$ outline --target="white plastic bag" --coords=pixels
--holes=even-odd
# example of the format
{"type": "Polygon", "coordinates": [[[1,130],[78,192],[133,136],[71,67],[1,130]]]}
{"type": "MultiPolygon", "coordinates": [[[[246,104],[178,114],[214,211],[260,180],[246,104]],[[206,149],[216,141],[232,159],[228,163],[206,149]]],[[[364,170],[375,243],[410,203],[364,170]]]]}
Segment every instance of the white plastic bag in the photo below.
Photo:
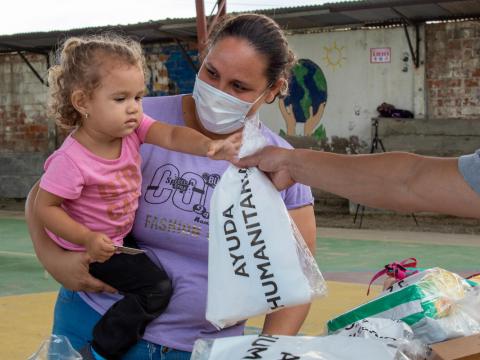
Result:
{"type": "MultiPolygon", "coordinates": [[[[290,217],[280,194],[265,174],[256,168],[242,169],[230,165],[217,185],[211,199],[208,276],[208,294],[206,318],[214,325],[219,328],[230,326],[240,321],[254,316],[271,312],[285,307],[308,303],[314,298],[326,293],[325,282],[312,255],[290,217]]],[[[241,151],[242,156],[253,152],[266,144],[257,122],[248,120],[244,130],[244,145],[241,151]]]]}
{"type": "Polygon", "coordinates": [[[480,331],[479,316],[474,315],[480,304],[480,297],[477,291],[465,280],[458,275],[440,268],[431,268],[412,275],[394,284],[376,298],[349,311],[327,322],[328,330],[330,334],[334,333],[360,320],[371,317],[405,321],[412,329],[416,339],[428,344],[434,343],[461,336],[469,335],[480,331]]]}
{"type": "Polygon", "coordinates": [[[425,344],[418,340],[414,339],[414,333],[411,327],[401,320],[395,320],[380,318],[367,318],[349,325],[336,333],[336,336],[356,337],[381,341],[395,346],[405,355],[414,360],[422,360],[427,358],[428,348],[425,344]]]}
{"type": "Polygon", "coordinates": [[[400,339],[412,340],[414,336],[412,329],[405,323],[403,321],[379,318],[367,318],[354,323],[339,331],[337,335],[352,337],[358,337],[376,339],[380,339],[388,341],[396,341],[400,339]]]}
{"type": "Polygon", "coordinates": [[[416,324],[412,325],[416,338],[420,339],[425,342],[430,344],[451,339],[458,337],[468,336],[480,333],[480,314],[478,309],[480,308],[480,289],[477,287],[467,289],[463,298],[455,298],[444,301],[446,310],[445,316],[433,319],[426,318],[416,324]]]}
{"type": "Polygon", "coordinates": [[[43,342],[37,351],[28,358],[28,360],[82,360],[82,356],[76,351],[75,351],[67,337],[62,335],[58,335],[52,334],[48,339],[43,342]]]}
{"type": "Polygon", "coordinates": [[[284,336],[251,335],[247,336],[230,337],[213,340],[196,340],[194,347],[191,360],[229,360],[252,359],[275,360],[364,360],[406,360],[411,359],[395,346],[381,341],[370,339],[339,336],[313,337],[300,336],[294,337],[284,336]]]}

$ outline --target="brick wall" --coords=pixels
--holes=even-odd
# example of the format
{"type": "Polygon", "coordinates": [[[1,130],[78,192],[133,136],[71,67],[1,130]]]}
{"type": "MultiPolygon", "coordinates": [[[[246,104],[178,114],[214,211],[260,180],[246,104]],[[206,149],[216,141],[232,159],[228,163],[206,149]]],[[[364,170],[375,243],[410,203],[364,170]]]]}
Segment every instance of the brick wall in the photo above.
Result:
{"type": "Polygon", "coordinates": [[[428,102],[428,110],[430,118],[480,118],[480,21],[463,21],[446,23],[430,24],[426,26],[426,83],[428,102]]]}
{"type": "MultiPolygon", "coordinates": [[[[47,89],[17,54],[0,54],[0,197],[13,198],[20,198],[25,197],[30,187],[39,177],[43,171],[43,163],[46,158],[64,138],[65,134],[58,130],[52,122],[48,120],[46,112],[47,89]]],[[[185,58],[177,45],[168,45],[153,44],[144,47],[147,60],[147,70],[146,79],[149,96],[187,93],[192,91],[195,78],[195,72],[185,58]]],[[[36,70],[44,77],[48,74],[45,56],[28,54],[27,57],[36,70]]],[[[187,46],[186,51],[197,63],[197,50],[192,46],[187,46]]]]}
{"type": "MultiPolygon", "coordinates": [[[[48,152],[48,123],[46,117],[46,88],[33,73],[18,55],[14,54],[0,55],[0,153],[48,152]]],[[[36,70],[44,76],[46,73],[46,58],[39,55],[26,55],[36,70]]]]}
{"type": "MultiPolygon", "coordinates": [[[[48,121],[46,115],[46,88],[17,54],[0,55],[0,197],[21,198],[25,196],[28,190],[42,172],[42,166],[49,148],[48,121]]],[[[46,59],[43,55],[26,55],[33,66],[42,76],[46,74],[46,59]]]]}

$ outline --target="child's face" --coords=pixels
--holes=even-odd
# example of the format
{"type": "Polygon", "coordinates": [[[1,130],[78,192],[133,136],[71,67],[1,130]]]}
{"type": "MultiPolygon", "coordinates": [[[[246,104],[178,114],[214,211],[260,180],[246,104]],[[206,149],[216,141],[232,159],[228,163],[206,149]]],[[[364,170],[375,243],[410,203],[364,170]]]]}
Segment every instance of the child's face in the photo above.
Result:
{"type": "Polygon", "coordinates": [[[142,102],[142,98],[145,89],[143,72],[139,66],[129,65],[120,65],[118,64],[108,69],[103,70],[104,74],[101,80],[100,86],[96,88],[87,103],[88,118],[83,121],[82,126],[88,128],[96,133],[100,136],[105,136],[106,139],[123,137],[129,135],[138,127],[143,115],[142,102]]]}

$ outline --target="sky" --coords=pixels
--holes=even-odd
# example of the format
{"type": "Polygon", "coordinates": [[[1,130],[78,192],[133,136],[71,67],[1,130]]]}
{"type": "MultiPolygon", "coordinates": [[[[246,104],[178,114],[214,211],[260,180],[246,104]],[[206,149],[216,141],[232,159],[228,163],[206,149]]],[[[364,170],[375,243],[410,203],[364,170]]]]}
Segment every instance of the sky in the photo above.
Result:
{"type": "MultiPolygon", "coordinates": [[[[30,32],[62,30],[95,26],[124,24],[128,24],[168,18],[196,17],[195,0],[90,0],[73,1],[69,0],[7,0],[2,2],[0,14],[0,35],[30,32]]],[[[319,0],[227,0],[227,12],[233,12],[284,7],[311,5],[317,5],[326,3],[339,2],[338,0],[323,1],[319,0]]],[[[204,0],[206,15],[210,14],[215,4],[215,0],[204,0]]]]}

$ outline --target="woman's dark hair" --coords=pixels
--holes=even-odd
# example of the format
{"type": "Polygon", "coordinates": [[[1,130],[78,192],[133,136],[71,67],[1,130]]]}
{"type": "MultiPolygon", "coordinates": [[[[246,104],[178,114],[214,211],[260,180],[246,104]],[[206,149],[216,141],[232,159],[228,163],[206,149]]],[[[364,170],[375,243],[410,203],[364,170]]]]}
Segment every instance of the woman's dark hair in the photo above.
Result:
{"type": "MultiPolygon", "coordinates": [[[[214,28],[207,42],[207,52],[219,41],[227,37],[235,37],[247,40],[259,54],[262,54],[267,60],[266,76],[269,84],[274,84],[278,79],[285,78],[285,85],[290,75],[290,71],[296,60],[296,56],[289,48],[287,40],[283,32],[277,23],[269,17],[258,14],[243,14],[234,16],[225,16],[214,28]]],[[[286,85],[280,91],[280,96],[285,96],[287,92],[288,86],[286,85]]]]}

